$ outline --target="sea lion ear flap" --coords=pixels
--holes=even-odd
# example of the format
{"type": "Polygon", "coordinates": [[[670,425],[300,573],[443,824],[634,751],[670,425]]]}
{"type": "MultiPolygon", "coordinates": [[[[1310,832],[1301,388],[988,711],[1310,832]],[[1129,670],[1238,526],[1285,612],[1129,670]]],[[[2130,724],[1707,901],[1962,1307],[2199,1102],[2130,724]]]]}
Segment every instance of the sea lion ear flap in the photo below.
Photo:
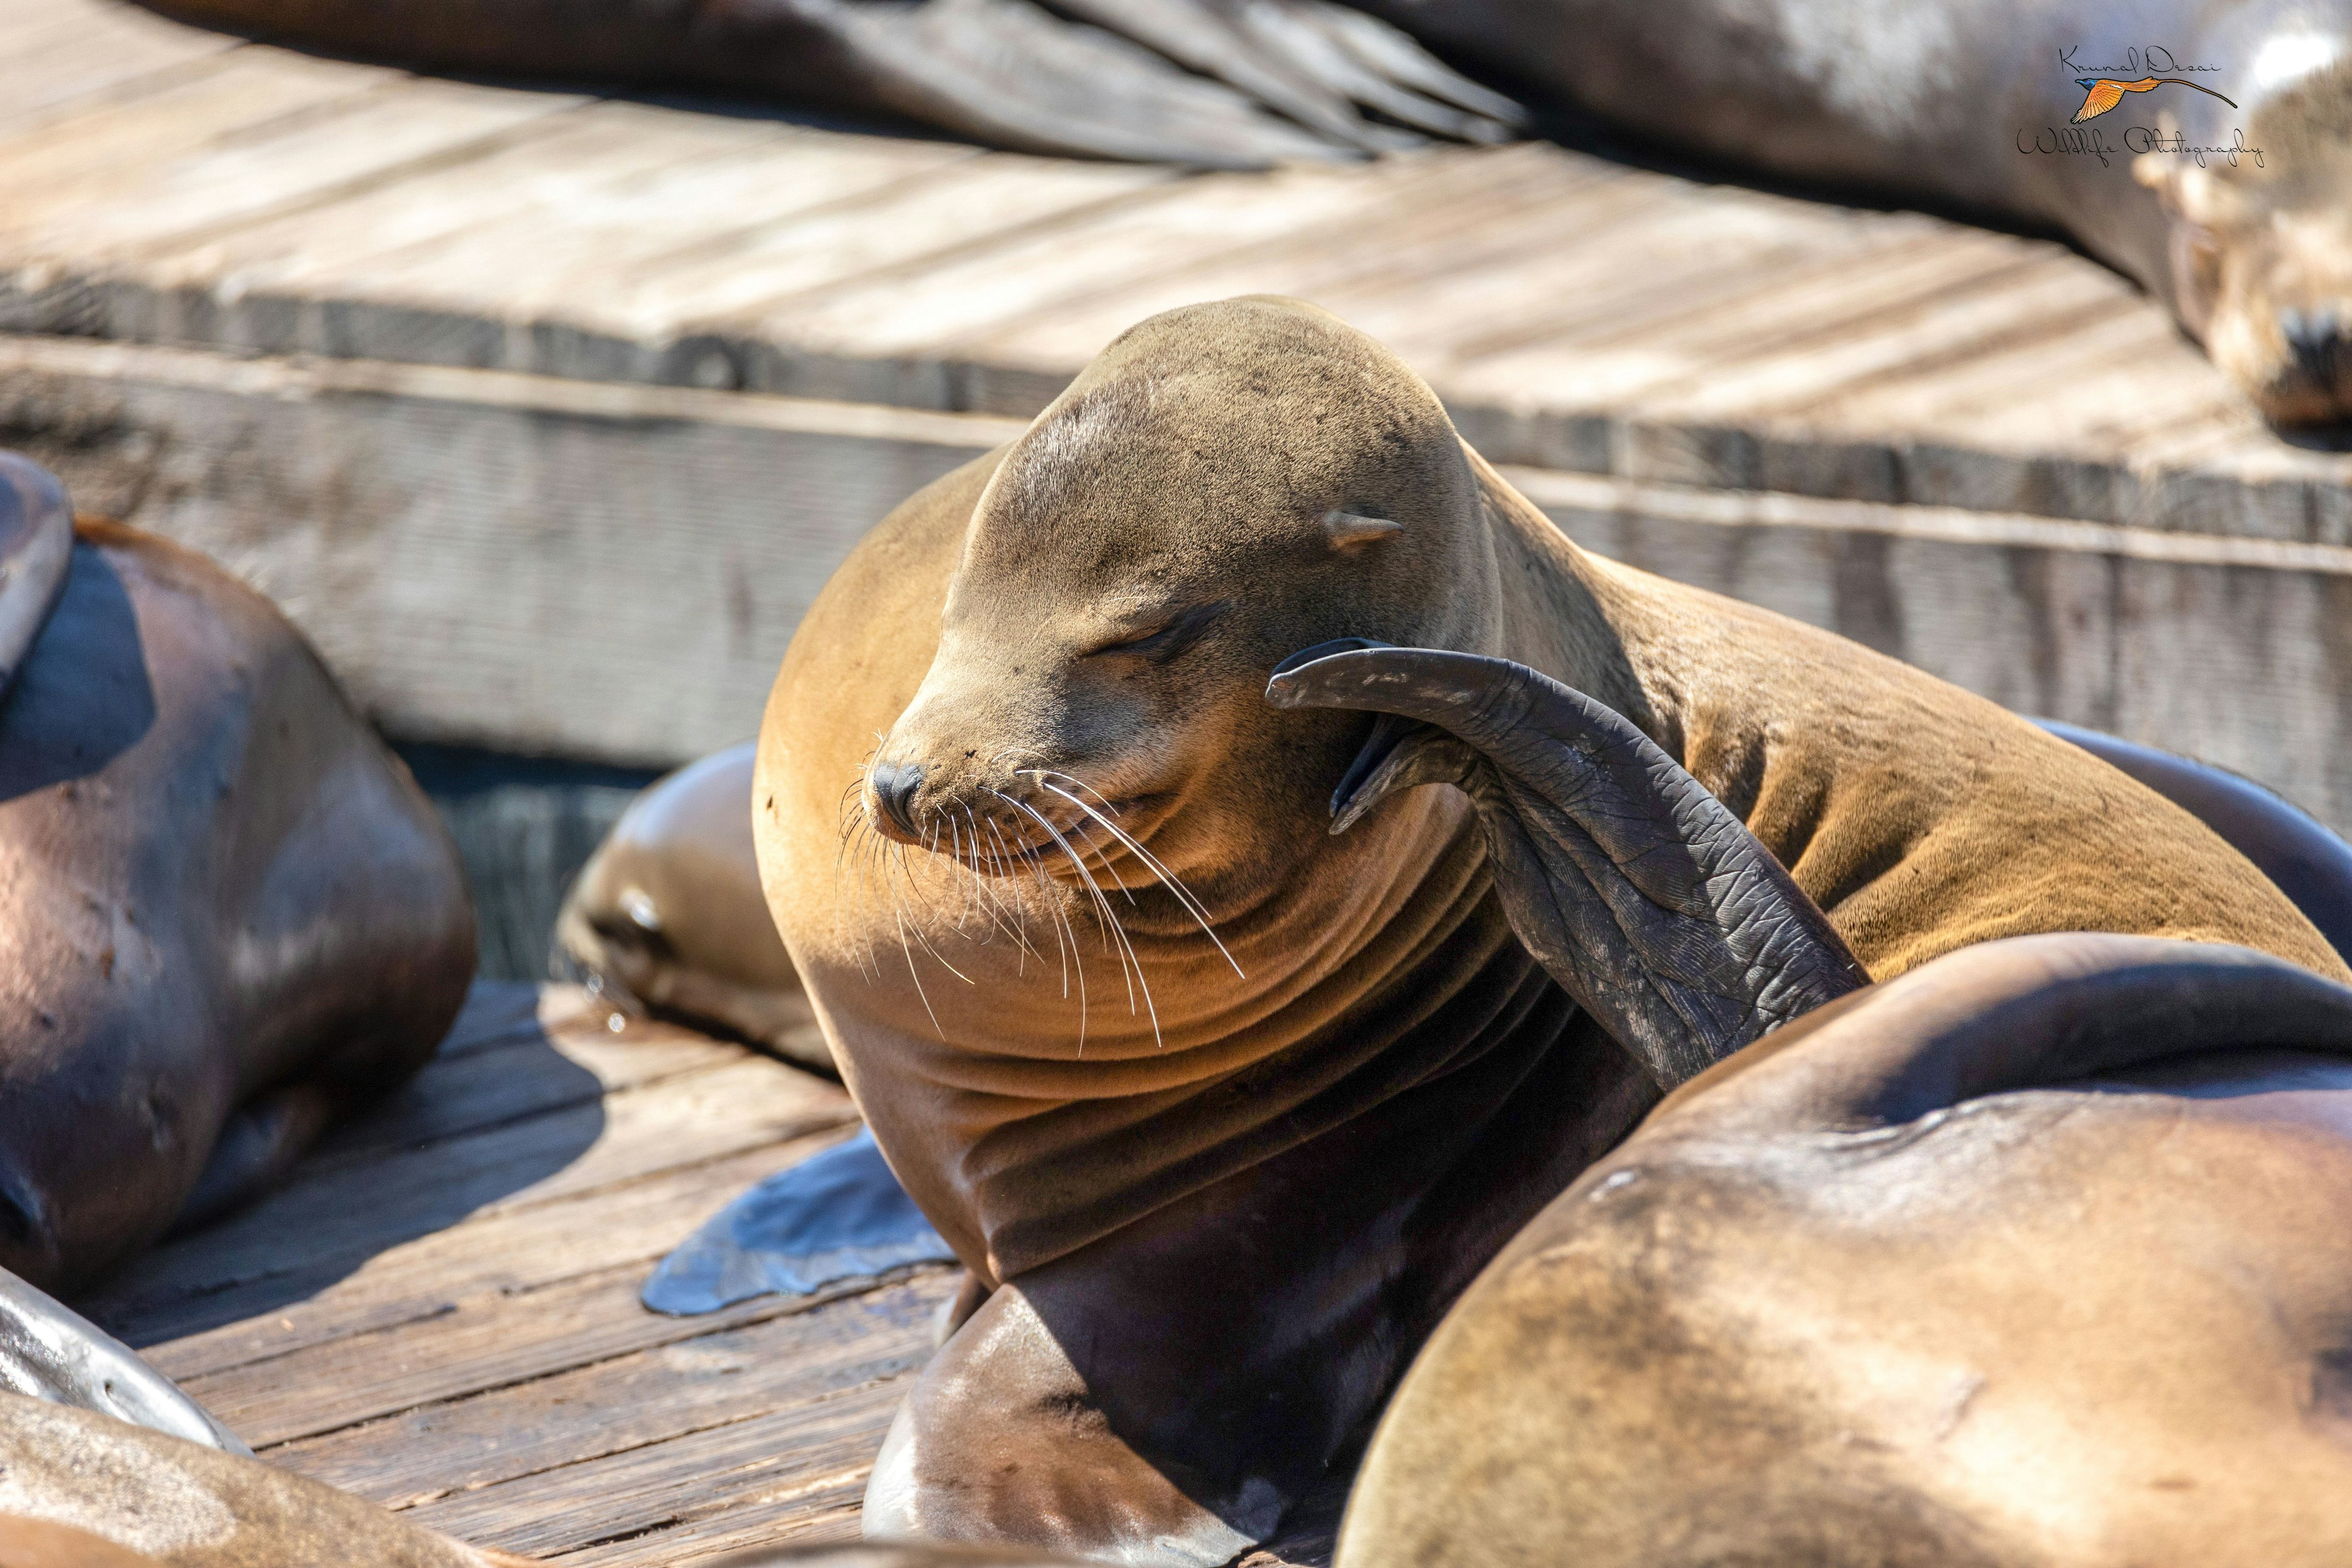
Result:
{"type": "Polygon", "coordinates": [[[1334,509],[1324,514],[1319,521],[1333,549],[1349,552],[1402,532],[1402,525],[1395,521],[1334,509]]]}
{"type": "Polygon", "coordinates": [[[63,593],[74,542],[72,514],[61,484],[45,469],[19,454],[0,450],[0,693],[5,692],[63,593]]]}

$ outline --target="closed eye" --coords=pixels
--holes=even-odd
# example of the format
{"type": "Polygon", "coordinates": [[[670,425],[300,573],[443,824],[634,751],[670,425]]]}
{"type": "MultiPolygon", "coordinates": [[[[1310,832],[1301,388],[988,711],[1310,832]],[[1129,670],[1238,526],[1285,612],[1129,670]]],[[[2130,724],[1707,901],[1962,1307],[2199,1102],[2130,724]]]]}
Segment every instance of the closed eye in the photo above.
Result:
{"type": "Polygon", "coordinates": [[[1113,655],[1146,658],[1156,663],[1166,663],[1192,646],[1214,620],[1230,608],[1230,600],[1220,600],[1189,608],[1148,633],[1097,647],[1086,657],[1113,655]]]}

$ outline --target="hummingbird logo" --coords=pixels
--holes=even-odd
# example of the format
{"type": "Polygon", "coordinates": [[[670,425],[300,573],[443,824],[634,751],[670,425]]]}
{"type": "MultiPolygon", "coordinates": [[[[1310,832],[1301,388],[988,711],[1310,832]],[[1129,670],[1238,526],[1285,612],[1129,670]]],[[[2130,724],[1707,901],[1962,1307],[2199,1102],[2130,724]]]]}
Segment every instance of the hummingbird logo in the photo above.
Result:
{"type": "Polygon", "coordinates": [[[2223,94],[2183,78],[2151,76],[2129,81],[2105,78],[2076,79],[2076,85],[2086,90],[2085,100],[2073,117],[2071,123],[2079,124],[2106,113],[2118,106],[2126,93],[2147,92],[2161,85],[2168,84],[2187,86],[2217,98],[2234,108],[2239,107],[2223,94]]]}

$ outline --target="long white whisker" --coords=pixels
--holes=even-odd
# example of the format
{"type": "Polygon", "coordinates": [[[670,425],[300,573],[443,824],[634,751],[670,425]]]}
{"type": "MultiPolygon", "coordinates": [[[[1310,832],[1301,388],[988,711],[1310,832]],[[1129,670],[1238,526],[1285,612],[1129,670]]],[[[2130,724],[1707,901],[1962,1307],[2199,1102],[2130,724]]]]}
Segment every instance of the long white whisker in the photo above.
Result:
{"type": "Polygon", "coordinates": [[[1033,807],[1012,797],[999,795],[1036,821],[1060,846],[1093,898],[1098,921],[1105,931],[1106,947],[1121,958],[1122,978],[1127,984],[1131,1015],[1136,1011],[1136,993],[1140,984],[1145,1010],[1150,1016],[1157,1047],[1164,1047],[1153,1003],[1139,963],[1108,899],[1062,831],[1033,807]]]}
{"type": "MultiPolygon", "coordinates": [[[[1068,996],[1068,979],[1072,958],[1076,958],[1081,1016],[1076,1055],[1082,1058],[1087,1023],[1087,1000],[1082,955],[1078,954],[1075,929],[1054,896],[1052,880],[1045,875],[1042,860],[1032,860],[1033,868],[1057,920],[1057,943],[1066,943],[1063,949],[1064,978],[1064,997],[1068,996]]],[[[1001,802],[1039,822],[1050,835],[1054,832],[1051,825],[1026,804],[992,788],[988,792],[1001,802]]]]}
{"type": "Polygon", "coordinates": [[[1084,801],[1061,789],[1041,774],[1037,776],[1041,786],[1076,805],[1145,864],[1192,917],[1241,978],[1247,976],[1214,931],[1204,906],[1178,878],[1144,847],[1108,818],[1084,801]]]}

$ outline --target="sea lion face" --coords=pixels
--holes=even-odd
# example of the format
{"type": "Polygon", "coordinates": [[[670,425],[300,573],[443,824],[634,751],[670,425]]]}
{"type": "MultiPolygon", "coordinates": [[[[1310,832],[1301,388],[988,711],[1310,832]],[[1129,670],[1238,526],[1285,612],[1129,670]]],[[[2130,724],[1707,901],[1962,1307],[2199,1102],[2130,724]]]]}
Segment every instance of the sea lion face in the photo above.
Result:
{"type": "Polygon", "coordinates": [[[2263,153],[2197,163],[2162,152],[2142,154],[2134,174],[2157,191],[2172,220],[2170,265],[2182,321],[2203,339],[2215,363],[2254,396],[2267,417],[2283,424],[2316,423],[2352,417],[2352,59],[2298,82],[2257,111],[2247,140],[2263,153]]]}
{"type": "Polygon", "coordinates": [[[1329,794],[1364,724],[1335,716],[1271,713],[1259,698],[1270,669],[1289,652],[1341,635],[1454,647],[1475,641],[1493,590],[1471,465],[1435,397],[1383,349],[1320,311],[1285,301],[1246,300],[1172,311],[1119,338],[1018,442],[978,503],[945,604],[937,658],[912,701],[874,752],[863,795],[873,828],[901,842],[930,846],[998,871],[1112,854],[1141,845],[1185,877],[1273,873],[1324,843],[1329,794]]]}

